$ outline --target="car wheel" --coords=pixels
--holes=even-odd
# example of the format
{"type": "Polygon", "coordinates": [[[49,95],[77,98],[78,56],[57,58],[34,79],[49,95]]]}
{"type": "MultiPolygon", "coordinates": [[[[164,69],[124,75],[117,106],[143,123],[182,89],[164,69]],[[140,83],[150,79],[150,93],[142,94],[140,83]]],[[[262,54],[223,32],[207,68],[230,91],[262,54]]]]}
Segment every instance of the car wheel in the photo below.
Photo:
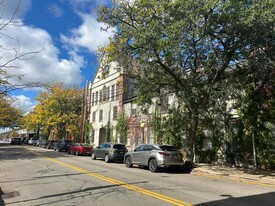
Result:
{"type": "Polygon", "coordinates": [[[70,150],[68,150],[68,154],[70,154],[70,150]]]}
{"type": "Polygon", "coordinates": [[[132,166],[132,161],[130,156],[127,156],[125,160],[125,164],[127,168],[131,168],[132,166]]]}
{"type": "Polygon", "coordinates": [[[158,170],[157,161],[155,159],[151,159],[149,162],[149,170],[152,172],[157,172],[158,170]]]}
{"type": "Polygon", "coordinates": [[[94,151],[91,155],[91,158],[94,160],[96,160],[96,154],[95,156],[94,151]]]}
{"type": "Polygon", "coordinates": [[[110,161],[109,155],[107,153],[104,158],[104,161],[107,163],[111,162],[110,161]]]}
{"type": "Polygon", "coordinates": [[[77,157],[79,154],[79,152],[77,150],[75,154],[77,157]]]}

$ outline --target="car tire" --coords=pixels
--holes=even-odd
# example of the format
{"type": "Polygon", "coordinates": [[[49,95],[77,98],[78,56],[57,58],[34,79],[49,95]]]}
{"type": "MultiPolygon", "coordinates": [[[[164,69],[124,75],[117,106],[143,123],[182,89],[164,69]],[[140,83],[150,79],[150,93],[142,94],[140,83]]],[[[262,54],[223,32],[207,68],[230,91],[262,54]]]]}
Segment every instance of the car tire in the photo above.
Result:
{"type": "Polygon", "coordinates": [[[70,151],[71,150],[68,150],[68,154],[71,154],[70,151]]]}
{"type": "Polygon", "coordinates": [[[79,154],[79,152],[77,150],[75,154],[77,157],[79,154]]]}
{"type": "Polygon", "coordinates": [[[110,162],[110,158],[108,154],[105,154],[104,159],[105,162],[108,163],[110,162]]]}
{"type": "Polygon", "coordinates": [[[148,166],[150,171],[153,172],[157,172],[158,170],[157,162],[156,159],[152,159],[149,161],[149,165],[148,166]]]}
{"type": "Polygon", "coordinates": [[[96,160],[96,154],[95,156],[94,151],[91,155],[92,160],[96,160]]]}
{"type": "Polygon", "coordinates": [[[131,168],[133,166],[132,161],[130,156],[127,156],[125,160],[125,164],[127,168],[131,168]]]}

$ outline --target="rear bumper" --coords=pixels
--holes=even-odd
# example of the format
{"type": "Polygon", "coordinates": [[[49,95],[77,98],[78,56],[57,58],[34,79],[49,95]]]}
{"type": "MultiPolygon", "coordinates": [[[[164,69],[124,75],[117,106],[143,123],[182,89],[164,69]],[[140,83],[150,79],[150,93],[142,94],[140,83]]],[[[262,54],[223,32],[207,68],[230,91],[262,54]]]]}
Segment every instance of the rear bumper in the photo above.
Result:
{"type": "Polygon", "coordinates": [[[113,161],[118,161],[123,162],[124,158],[124,154],[112,154],[114,155],[110,155],[110,160],[113,161]]]}
{"type": "Polygon", "coordinates": [[[159,160],[158,163],[158,167],[166,168],[173,167],[179,167],[183,166],[184,162],[182,161],[175,161],[163,160],[159,160]]]}

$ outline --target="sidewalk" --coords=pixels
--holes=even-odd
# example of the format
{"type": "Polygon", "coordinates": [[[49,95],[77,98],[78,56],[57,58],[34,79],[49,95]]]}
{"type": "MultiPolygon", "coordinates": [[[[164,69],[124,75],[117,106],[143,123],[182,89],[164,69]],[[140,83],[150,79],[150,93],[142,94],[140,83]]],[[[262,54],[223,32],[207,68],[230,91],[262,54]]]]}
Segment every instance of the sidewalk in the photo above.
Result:
{"type": "Polygon", "coordinates": [[[198,164],[198,167],[197,167],[192,170],[192,174],[200,176],[206,176],[214,178],[217,177],[221,179],[229,179],[234,181],[243,182],[251,184],[258,184],[266,186],[270,186],[275,188],[275,171],[269,171],[257,170],[241,168],[232,167],[220,165],[202,164],[198,164]]]}

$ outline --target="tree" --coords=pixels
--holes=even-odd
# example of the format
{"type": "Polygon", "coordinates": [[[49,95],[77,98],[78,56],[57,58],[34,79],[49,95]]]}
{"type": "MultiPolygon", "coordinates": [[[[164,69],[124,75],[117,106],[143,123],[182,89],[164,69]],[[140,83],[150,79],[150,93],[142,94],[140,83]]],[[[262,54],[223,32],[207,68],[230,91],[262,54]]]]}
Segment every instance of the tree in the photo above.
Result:
{"type": "Polygon", "coordinates": [[[12,104],[13,101],[10,99],[1,95],[0,96],[0,128],[3,127],[8,127],[12,128],[19,125],[18,124],[18,123],[21,118],[23,114],[23,112],[19,109],[14,107],[12,104]]]}
{"type": "Polygon", "coordinates": [[[124,112],[122,112],[118,114],[117,124],[116,125],[116,129],[118,133],[120,138],[120,142],[126,144],[127,144],[127,139],[129,130],[128,123],[128,119],[124,112]]]}
{"type": "Polygon", "coordinates": [[[26,126],[35,127],[41,127],[45,129],[49,132],[53,129],[56,129],[58,139],[64,139],[67,131],[70,131],[70,134],[78,138],[80,129],[81,109],[83,93],[83,89],[78,89],[74,87],[68,89],[64,87],[62,83],[57,83],[52,85],[48,86],[48,91],[40,93],[36,99],[39,103],[29,115],[25,118],[26,126]]]}
{"type": "Polygon", "coordinates": [[[116,31],[109,45],[105,50],[109,61],[118,61],[126,73],[136,74],[139,85],[139,96],[143,103],[149,102],[162,89],[175,94],[179,101],[184,104],[183,112],[187,114],[188,124],[185,132],[187,137],[188,155],[190,159],[194,159],[194,148],[198,126],[203,119],[204,112],[215,105],[214,98],[217,90],[223,90],[222,85],[247,59],[252,58],[253,51],[268,45],[274,50],[274,17],[273,13],[274,1],[265,0],[260,2],[247,0],[236,1],[232,0],[218,1],[210,0],[152,0],[148,1],[140,0],[133,1],[116,1],[111,8],[103,7],[99,8],[99,21],[107,23],[109,27],[115,27],[116,31]],[[131,70],[130,62],[124,61],[126,55],[139,62],[139,69],[131,70]]]}

